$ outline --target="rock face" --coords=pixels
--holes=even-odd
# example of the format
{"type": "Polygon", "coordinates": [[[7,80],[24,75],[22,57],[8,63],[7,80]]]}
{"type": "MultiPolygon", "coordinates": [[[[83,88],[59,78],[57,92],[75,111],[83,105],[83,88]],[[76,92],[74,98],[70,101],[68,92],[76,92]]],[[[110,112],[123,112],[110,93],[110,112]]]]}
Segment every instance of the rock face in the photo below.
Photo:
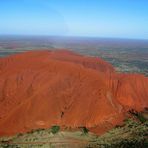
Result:
{"type": "Polygon", "coordinates": [[[69,51],[59,50],[61,51],[33,51],[15,55],[0,59],[0,136],[16,134],[16,133],[30,131],[28,130],[39,128],[47,128],[56,124],[62,126],[70,127],[74,128],[84,126],[95,132],[100,133],[105,131],[119,123],[124,119],[126,112],[130,109],[134,109],[139,111],[148,106],[148,78],[138,74],[118,74],[110,64],[98,58],[88,57],[78,55],[69,51]]]}

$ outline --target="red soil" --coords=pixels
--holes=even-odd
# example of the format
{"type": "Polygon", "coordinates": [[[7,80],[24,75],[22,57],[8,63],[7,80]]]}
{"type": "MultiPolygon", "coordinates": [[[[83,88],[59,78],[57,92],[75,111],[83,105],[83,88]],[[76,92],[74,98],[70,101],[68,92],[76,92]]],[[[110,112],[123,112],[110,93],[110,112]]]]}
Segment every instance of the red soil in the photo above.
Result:
{"type": "Polygon", "coordinates": [[[16,133],[30,131],[28,130],[39,128],[47,128],[53,125],[57,124],[61,126],[65,126],[75,128],[81,126],[85,126],[98,133],[101,133],[120,123],[125,118],[125,114],[129,109],[142,110],[148,106],[148,78],[138,74],[118,74],[110,64],[98,58],[81,56],[71,52],[62,50],[63,51],[33,51],[15,55],[0,59],[0,136],[11,135],[16,133]]]}

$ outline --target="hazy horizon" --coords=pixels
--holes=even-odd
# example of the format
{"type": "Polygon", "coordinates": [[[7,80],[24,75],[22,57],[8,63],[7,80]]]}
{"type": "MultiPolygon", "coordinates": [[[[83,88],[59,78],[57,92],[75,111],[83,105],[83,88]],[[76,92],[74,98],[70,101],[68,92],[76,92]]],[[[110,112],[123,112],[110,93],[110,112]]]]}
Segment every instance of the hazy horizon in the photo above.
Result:
{"type": "Polygon", "coordinates": [[[51,38],[49,37],[53,38],[51,37],[56,38],[72,38],[79,39],[77,38],[82,39],[88,39],[86,38],[91,39],[100,39],[115,40],[137,40],[146,41],[147,43],[148,39],[148,38],[136,38],[120,37],[109,37],[105,36],[107,37],[97,36],[80,36],[64,35],[35,35],[31,34],[33,35],[25,34],[0,34],[0,38],[5,38],[3,37],[10,38],[8,37],[13,38],[21,37],[26,38],[51,38]]]}

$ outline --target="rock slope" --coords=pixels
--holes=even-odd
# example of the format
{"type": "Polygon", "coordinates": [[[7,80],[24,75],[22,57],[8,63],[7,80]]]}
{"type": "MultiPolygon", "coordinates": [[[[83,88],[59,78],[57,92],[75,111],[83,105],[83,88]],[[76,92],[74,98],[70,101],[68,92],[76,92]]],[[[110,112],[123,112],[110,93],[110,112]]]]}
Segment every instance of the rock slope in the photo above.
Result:
{"type": "Polygon", "coordinates": [[[43,128],[47,128],[55,124],[61,126],[75,128],[84,126],[97,133],[101,133],[120,123],[125,118],[127,110],[134,109],[139,111],[148,106],[148,78],[142,75],[136,74],[120,74],[115,72],[113,66],[99,58],[82,56],[66,50],[58,50],[56,51],[33,51],[14,55],[0,59],[0,136],[9,135],[28,131],[32,129],[43,128]]]}

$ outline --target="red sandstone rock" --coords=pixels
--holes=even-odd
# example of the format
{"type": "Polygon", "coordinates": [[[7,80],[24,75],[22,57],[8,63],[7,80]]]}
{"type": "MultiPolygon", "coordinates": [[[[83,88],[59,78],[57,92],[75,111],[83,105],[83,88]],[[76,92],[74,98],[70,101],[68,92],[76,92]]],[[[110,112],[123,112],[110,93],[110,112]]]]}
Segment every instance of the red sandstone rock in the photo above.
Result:
{"type": "Polygon", "coordinates": [[[47,128],[53,125],[57,124],[61,126],[66,126],[74,128],[81,126],[85,126],[98,133],[102,133],[120,122],[124,119],[126,111],[130,109],[141,110],[148,106],[148,78],[138,74],[117,74],[111,65],[101,59],[91,57],[81,56],[71,52],[62,50],[64,51],[33,51],[15,55],[0,59],[0,136],[13,134],[27,131],[38,128],[47,128]]]}

